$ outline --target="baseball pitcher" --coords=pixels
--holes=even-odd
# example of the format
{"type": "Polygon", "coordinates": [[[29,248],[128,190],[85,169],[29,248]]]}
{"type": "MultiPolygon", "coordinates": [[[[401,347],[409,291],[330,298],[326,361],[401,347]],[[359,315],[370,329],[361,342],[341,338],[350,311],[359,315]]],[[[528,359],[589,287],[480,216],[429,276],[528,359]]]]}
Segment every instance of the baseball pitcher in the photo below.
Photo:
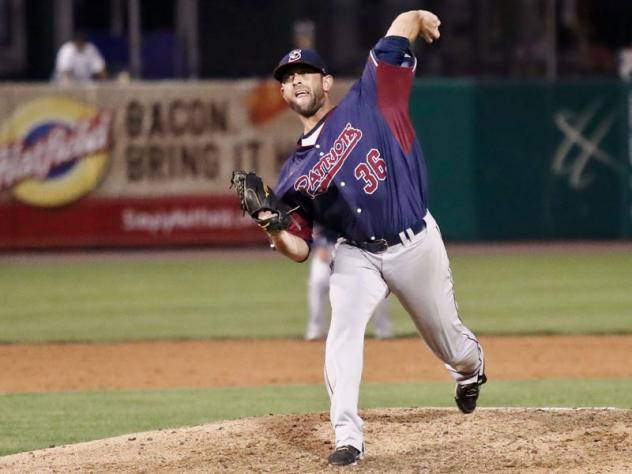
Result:
{"type": "Polygon", "coordinates": [[[335,434],[336,448],[327,459],[331,465],[352,465],[364,456],[363,422],[357,412],[363,361],[364,332],[374,309],[390,293],[395,294],[409,314],[425,343],[444,364],[456,382],[456,404],[463,413],[471,413],[475,409],[480,387],[485,381],[483,351],[474,334],[462,323],[457,310],[449,261],[437,223],[427,208],[427,174],[422,151],[409,116],[409,97],[417,62],[410,45],[419,37],[430,43],[439,38],[439,19],[432,13],[421,10],[401,13],[370,52],[362,76],[336,107],[329,98],[334,80],[320,56],[315,51],[295,49],[283,57],[272,75],[280,82],[281,95],[305,127],[296,150],[287,160],[282,168],[275,192],[268,189],[254,173],[235,171],[232,181],[240,196],[242,206],[266,232],[277,250],[298,263],[309,257],[313,223],[317,222],[342,236],[337,245],[330,282],[332,317],[326,343],[325,380],[331,403],[330,417],[335,434]]]}

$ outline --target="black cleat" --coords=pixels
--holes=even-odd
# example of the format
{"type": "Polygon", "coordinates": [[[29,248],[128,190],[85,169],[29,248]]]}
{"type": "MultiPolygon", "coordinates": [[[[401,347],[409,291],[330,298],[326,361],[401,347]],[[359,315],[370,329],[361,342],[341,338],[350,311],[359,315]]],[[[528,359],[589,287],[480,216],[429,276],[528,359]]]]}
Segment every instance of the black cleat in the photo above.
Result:
{"type": "Polygon", "coordinates": [[[479,396],[480,386],[484,384],[487,380],[486,374],[482,374],[477,381],[469,384],[461,385],[457,384],[456,389],[455,401],[460,411],[466,414],[472,413],[476,408],[477,400],[479,396]]]}
{"type": "Polygon", "coordinates": [[[327,462],[331,465],[338,466],[350,465],[355,464],[358,460],[362,459],[363,453],[354,447],[349,445],[337,448],[329,457],[327,462]]]}

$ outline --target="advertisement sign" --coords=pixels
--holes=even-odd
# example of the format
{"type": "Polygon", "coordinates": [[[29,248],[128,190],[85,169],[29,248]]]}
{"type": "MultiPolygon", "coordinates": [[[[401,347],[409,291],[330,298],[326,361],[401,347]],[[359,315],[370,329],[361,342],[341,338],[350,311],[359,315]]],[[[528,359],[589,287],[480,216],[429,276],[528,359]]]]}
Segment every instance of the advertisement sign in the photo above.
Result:
{"type": "MultiPolygon", "coordinates": [[[[211,245],[265,243],[267,238],[240,209],[235,193],[229,187],[232,170],[239,169],[254,170],[273,186],[281,165],[294,148],[301,131],[300,122],[286,109],[276,81],[241,81],[132,83],[128,85],[104,84],[67,88],[44,85],[0,85],[0,249],[57,248],[94,246],[211,245]]],[[[348,85],[343,80],[335,92],[339,97],[348,85]]]]}
{"type": "Polygon", "coordinates": [[[20,106],[0,127],[0,190],[8,190],[17,201],[39,207],[54,207],[73,202],[96,188],[103,176],[110,160],[113,113],[106,109],[99,110],[87,104],[69,98],[50,96],[30,101],[20,106]]]}

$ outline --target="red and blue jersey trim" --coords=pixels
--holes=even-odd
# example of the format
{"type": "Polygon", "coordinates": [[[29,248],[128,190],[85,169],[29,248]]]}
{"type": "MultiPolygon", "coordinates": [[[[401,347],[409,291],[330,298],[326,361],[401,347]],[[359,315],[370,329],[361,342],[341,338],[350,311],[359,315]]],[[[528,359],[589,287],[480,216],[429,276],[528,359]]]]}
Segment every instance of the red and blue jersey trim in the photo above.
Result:
{"type": "Polygon", "coordinates": [[[370,59],[376,70],[376,82],[378,106],[391,131],[406,155],[410,154],[415,140],[415,133],[409,113],[409,98],[417,62],[415,57],[410,51],[410,44],[406,38],[394,36],[390,36],[381,39],[370,53],[370,59]]]}

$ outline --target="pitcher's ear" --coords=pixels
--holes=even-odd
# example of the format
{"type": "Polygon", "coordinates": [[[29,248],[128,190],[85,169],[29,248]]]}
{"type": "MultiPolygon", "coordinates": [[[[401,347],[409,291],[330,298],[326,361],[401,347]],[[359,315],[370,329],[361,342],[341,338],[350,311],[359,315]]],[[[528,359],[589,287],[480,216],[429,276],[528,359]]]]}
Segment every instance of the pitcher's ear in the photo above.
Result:
{"type": "Polygon", "coordinates": [[[329,92],[333,86],[334,82],[334,78],[330,75],[325,75],[327,76],[323,76],[323,90],[327,92],[329,92]]]}

